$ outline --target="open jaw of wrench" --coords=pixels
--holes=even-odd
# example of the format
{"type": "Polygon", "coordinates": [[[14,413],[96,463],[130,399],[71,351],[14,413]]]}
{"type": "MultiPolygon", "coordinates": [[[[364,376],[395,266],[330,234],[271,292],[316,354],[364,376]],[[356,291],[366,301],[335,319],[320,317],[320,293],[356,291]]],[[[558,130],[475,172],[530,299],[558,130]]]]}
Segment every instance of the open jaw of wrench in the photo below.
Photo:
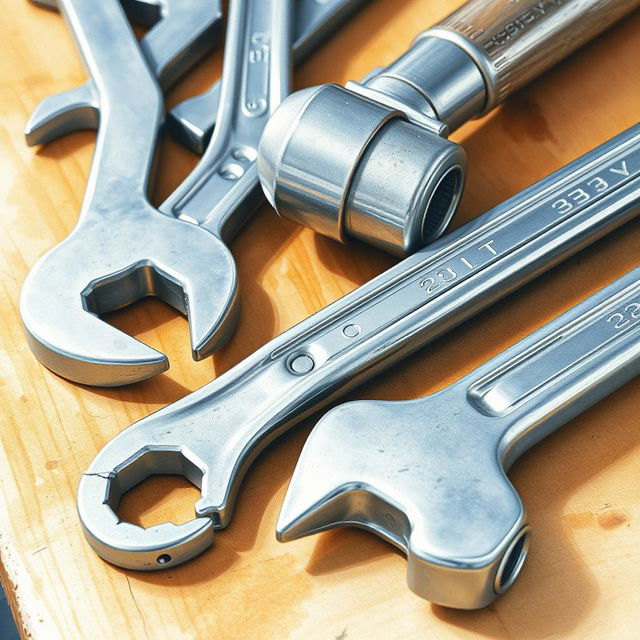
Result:
{"type": "Polygon", "coordinates": [[[640,213],[640,125],[635,126],[417,253],[276,338],[230,370],[196,392],[134,424],[103,447],[79,482],[78,510],[86,538],[96,553],[120,567],[149,570],[175,565],[194,557],[211,545],[215,528],[224,528],[230,521],[239,485],[249,465],[266,445],[308,414],[395,363],[572,254],[640,213]],[[202,490],[195,507],[196,519],[180,525],[165,523],[145,529],[119,520],[116,512],[121,495],[153,474],[181,473],[202,490]]]}
{"type": "Polygon", "coordinates": [[[401,402],[364,401],[347,403],[328,412],[313,430],[303,450],[286,495],[277,527],[278,539],[286,541],[337,526],[354,525],[373,531],[408,554],[408,584],[417,595],[445,606],[467,609],[486,607],[513,584],[525,562],[529,541],[529,529],[523,504],[504,472],[528,448],[640,373],[640,267],[636,269],[447,388],[425,398],[401,402]]]}
{"type": "MultiPolygon", "coordinates": [[[[207,53],[216,42],[222,18],[221,0],[127,0],[123,3],[129,12],[144,20],[152,20],[155,24],[140,42],[140,46],[150,67],[162,87],[166,89],[207,53]]],[[[30,146],[42,144],[73,131],[97,128],[100,101],[98,89],[92,79],[81,86],[47,97],[36,107],[25,128],[25,137],[30,146]]],[[[58,6],[60,0],[49,0],[37,3],[54,8],[58,6]]]]}
{"type": "Polygon", "coordinates": [[[123,26],[122,10],[111,2],[108,17],[114,25],[107,33],[73,0],[63,1],[92,77],[101,89],[100,108],[105,117],[101,122],[89,184],[79,222],[68,238],[38,261],[23,284],[20,309],[32,350],[47,367],[67,378],[90,385],[111,386],[135,382],[164,371],[168,366],[166,357],[101,320],[97,315],[126,306],[148,295],[157,295],[183,313],[188,313],[193,357],[200,360],[227,342],[237,321],[237,276],[233,258],[225,243],[258,204],[260,192],[254,163],[259,135],[271,110],[289,90],[289,0],[236,0],[231,3],[224,67],[223,93],[217,133],[199,164],[157,212],[146,199],[147,181],[160,122],[161,100],[128,25],[123,26]]]}
{"type": "Polygon", "coordinates": [[[90,3],[79,0],[59,0],[76,39],[91,77],[99,88],[100,124],[91,172],[78,224],[68,238],[40,259],[26,278],[21,295],[21,313],[31,349],[46,366],[66,377],[91,384],[116,384],[134,381],[167,369],[166,357],[102,321],[96,314],[119,308],[145,295],[156,294],[189,316],[192,345],[195,357],[204,357],[215,344],[215,320],[221,305],[226,308],[229,287],[219,279],[220,258],[216,239],[205,230],[161,214],[150,205],[146,195],[158,132],[162,119],[162,98],[118,0],[90,3]],[[211,278],[203,271],[202,264],[211,266],[211,278]]]}
{"type": "MultiPolygon", "coordinates": [[[[300,63],[333,32],[359,9],[366,0],[298,0],[295,4],[294,11],[293,36],[294,40],[293,51],[296,64],[300,63]]],[[[221,83],[217,80],[206,93],[188,99],[175,106],[167,115],[167,124],[173,134],[178,140],[198,154],[203,153],[209,141],[215,126],[216,116],[220,102],[221,83]]]]}

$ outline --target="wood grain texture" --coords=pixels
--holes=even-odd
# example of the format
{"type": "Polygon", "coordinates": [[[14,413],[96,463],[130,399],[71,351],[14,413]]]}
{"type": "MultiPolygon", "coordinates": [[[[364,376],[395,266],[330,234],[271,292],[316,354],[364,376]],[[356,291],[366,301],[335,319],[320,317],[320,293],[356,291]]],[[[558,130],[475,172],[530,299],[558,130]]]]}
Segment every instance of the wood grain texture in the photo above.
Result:
{"type": "MultiPolygon", "coordinates": [[[[217,535],[215,547],[192,563],[170,571],[148,574],[121,571],[102,562],[84,542],[74,507],[77,482],[99,449],[123,428],[219,375],[273,336],[392,265],[394,259],[363,246],[344,247],[280,219],[265,205],[241,233],[232,247],[239,266],[243,319],[230,345],[212,359],[196,364],[190,359],[186,321],[160,302],[148,301],[111,317],[111,322],[170,355],[171,370],[155,379],[123,389],[91,389],[72,384],[43,369],[28,350],[19,320],[18,301],[21,282],[38,257],[70,233],[79,210],[92,155],[94,134],[80,132],[35,151],[25,146],[21,132],[31,110],[45,95],[77,85],[86,76],[60,16],[32,6],[25,0],[0,0],[0,68],[1,314],[0,543],[1,577],[25,636],[49,640],[77,638],[261,638],[487,638],[537,640],[543,638],[637,638],[640,631],[640,491],[640,379],[626,386],[523,456],[510,474],[528,509],[534,534],[530,557],[516,586],[494,606],[480,612],[456,612],[419,600],[405,588],[405,558],[374,536],[355,530],[337,530],[282,546],[274,540],[274,527],[287,482],[313,418],[280,439],[262,455],[246,476],[231,527],[217,535]]],[[[454,225],[459,225],[637,121],[640,110],[640,15],[636,13],[550,72],[485,119],[468,124],[453,136],[466,147],[470,162],[469,183],[454,225]]],[[[639,220],[607,237],[349,397],[401,399],[423,395],[455,380],[513,342],[640,263],[640,224],[639,220]]],[[[389,62],[409,44],[413,35],[459,4],[459,0],[375,0],[296,74],[297,87],[362,77],[371,67],[389,62]]],[[[191,518],[196,491],[184,481],[158,477],[125,498],[120,514],[143,524],[191,518]]],[[[195,164],[195,158],[170,140],[165,140],[154,201],[161,202],[195,164]]],[[[202,65],[167,98],[170,104],[203,90],[219,71],[219,53],[202,65]]]]}

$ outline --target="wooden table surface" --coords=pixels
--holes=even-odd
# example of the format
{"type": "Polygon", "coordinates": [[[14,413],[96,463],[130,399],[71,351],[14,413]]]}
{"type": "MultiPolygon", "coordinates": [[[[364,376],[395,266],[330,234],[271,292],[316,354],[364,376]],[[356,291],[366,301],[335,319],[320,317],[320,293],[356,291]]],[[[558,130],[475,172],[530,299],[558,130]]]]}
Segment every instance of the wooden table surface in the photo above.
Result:
{"type": "MultiPolygon", "coordinates": [[[[478,612],[455,612],[418,599],[405,586],[406,559],[378,538],[354,529],[337,530],[284,545],[275,542],[274,527],[290,473],[315,417],[284,436],[259,457],[244,481],[232,525],[217,535],[215,546],[195,561],[174,570],[145,574],[119,570],[100,560],[84,541],[76,513],[75,497],[78,480],[100,448],[127,425],[202,386],[286,328],[386,269],[395,259],[364,246],[346,247],[282,220],[265,205],[239,235],[232,247],[239,267],[243,318],[231,343],[215,357],[196,364],[190,360],[186,320],[154,299],[109,317],[115,325],[169,354],[172,369],[155,379],[121,389],[88,388],[69,383],[41,367],[25,344],[17,302],[22,281],[38,257],[65,237],[75,225],[91,160],[95,135],[80,132],[36,150],[26,148],[21,132],[30,112],[44,96],[79,84],[86,76],[62,19],[56,14],[33,6],[25,0],[1,0],[0,150],[2,309],[0,314],[2,421],[0,432],[0,542],[1,578],[24,636],[44,639],[69,638],[440,638],[640,638],[640,490],[640,379],[626,386],[526,454],[509,474],[528,508],[534,537],[527,564],[513,589],[493,606],[478,612]]],[[[471,163],[466,195],[453,224],[458,225],[636,122],[640,109],[640,14],[635,13],[484,119],[465,126],[453,136],[465,146],[471,163]]],[[[349,397],[399,399],[418,397],[452,382],[510,344],[640,263],[640,219],[607,237],[349,397]]],[[[460,0],[375,0],[295,74],[297,87],[362,77],[371,67],[389,62],[409,44],[414,34],[454,8],[460,0]]],[[[144,525],[169,519],[180,522],[192,517],[197,491],[182,479],[156,477],[125,497],[119,514],[144,525]]],[[[196,157],[165,139],[154,202],[160,202],[191,169],[196,157]]],[[[219,53],[168,95],[169,105],[205,89],[219,72],[219,53]]]]}

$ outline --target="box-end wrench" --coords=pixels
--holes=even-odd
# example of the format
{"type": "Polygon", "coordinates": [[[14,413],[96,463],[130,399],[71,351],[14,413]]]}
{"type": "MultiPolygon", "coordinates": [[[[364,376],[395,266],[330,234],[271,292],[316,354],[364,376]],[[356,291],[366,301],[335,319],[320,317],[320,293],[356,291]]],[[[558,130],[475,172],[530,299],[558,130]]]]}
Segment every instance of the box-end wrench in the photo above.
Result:
{"type": "Polygon", "coordinates": [[[232,0],[224,59],[222,100],[216,133],[198,166],[158,210],[153,209],[146,199],[147,178],[158,129],[159,95],[148,87],[151,77],[140,68],[144,63],[141,54],[131,52],[135,42],[128,26],[114,42],[116,26],[103,36],[98,19],[89,20],[84,9],[77,9],[70,22],[100,93],[101,115],[104,108],[88,189],[78,225],[67,239],[44,256],[31,271],[24,283],[21,296],[21,313],[31,348],[44,365],[68,379],[92,385],[111,386],[135,382],[167,370],[167,357],[103,322],[98,315],[130,304],[148,295],[157,295],[189,317],[193,358],[202,359],[228,341],[237,320],[237,279],[234,259],[223,240],[228,240],[262,199],[254,162],[260,133],[269,115],[289,89],[290,20],[291,0],[232,0]],[[124,51],[137,62],[130,66],[124,51]]]}
{"type": "Polygon", "coordinates": [[[229,371],[196,392],[132,425],[104,446],[81,479],[78,496],[79,514],[86,538],[99,556],[121,567],[150,570],[175,565],[192,558],[212,544],[214,529],[228,525],[239,486],[249,465],[266,445],[307,415],[395,363],[618,226],[640,214],[640,125],[636,125],[419,252],[277,337],[229,371]],[[181,525],[166,523],[145,529],[119,520],[116,511],[121,495],[151,475],[161,473],[182,474],[202,490],[195,508],[197,518],[181,525]]]}
{"type": "Polygon", "coordinates": [[[278,539],[287,541],[337,526],[357,526],[368,529],[400,548],[408,556],[408,585],[418,596],[448,607],[475,609],[489,605],[512,585],[523,566],[529,543],[529,528],[523,503],[504,473],[523,452],[640,373],[640,267],[631,272],[442,391],[421,399],[399,402],[365,401],[347,403],[329,411],[319,422],[307,440],[288,489],[277,526],[278,539]]]}
{"type": "MultiPolygon", "coordinates": [[[[295,62],[300,63],[332,33],[354,14],[366,0],[297,0],[294,10],[294,43],[293,47],[295,62]]],[[[209,141],[215,126],[215,120],[220,100],[221,83],[217,80],[206,93],[188,99],[175,106],[167,115],[167,125],[174,137],[198,154],[203,153],[209,141]]]]}
{"type": "MultiPolygon", "coordinates": [[[[164,89],[170,86],[213,47],[220,29],[222,13],[220,0],[159,0],[155,2],[147,2],[140,0],[127,0],[124,4],[127,9],[145,19],[155,18],[155,24],[139,43],[151,69],[164,89]]],[[[40,145],[66,134],[82,129],[94,129],[98,128],[99,106],[99,92],[92,79],[81,86],[47,97],[35,108],[24,130],[28,146],[40,145]]],[[[54,8],[58,8],[58,0],[37,3],[54,8]]]]}
{"type": "Polygon", "coordinates": [[[487,113],[501,101],[639,5],[640,0],[470,0],[442,22],[422,33],[405,54],[361,83],[332,84],[304,89],[287,98],[271,119],[262,138],[259,151],[260,178],[267,197],[279,214],[341,242],[353,237],[403,257],[442,234],[454,212],[462,192],[465,173],[465,156],[461,147],[444,136],[471,118],[487,113]]]}

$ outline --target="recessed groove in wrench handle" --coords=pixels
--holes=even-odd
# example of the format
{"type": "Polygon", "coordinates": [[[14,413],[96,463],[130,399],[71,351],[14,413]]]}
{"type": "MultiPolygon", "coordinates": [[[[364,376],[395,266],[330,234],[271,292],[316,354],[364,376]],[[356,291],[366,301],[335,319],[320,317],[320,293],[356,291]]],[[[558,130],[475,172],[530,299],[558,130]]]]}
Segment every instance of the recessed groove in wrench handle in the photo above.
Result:
{"type": "Polygon", "coordinates": [[[259,139],[270,113],[290,91],[290,33],[292,0],[235,0],[231,3],[223,69],[222,88],[215,133],[204,155],[192,173],[160,207],[163,212],[204,226],[216,235],[226,240],[233,234],[260,202],[260,192],[255,164],[259,139]]]}
{"type": "Polygon", "coordinates": [[[507,455],[506,467],[526,449],[640,373],[640,267],[636,269],[483,365],[458,383],[471,405],[483,415],[498,418],[503,452],[507,455]]]}

